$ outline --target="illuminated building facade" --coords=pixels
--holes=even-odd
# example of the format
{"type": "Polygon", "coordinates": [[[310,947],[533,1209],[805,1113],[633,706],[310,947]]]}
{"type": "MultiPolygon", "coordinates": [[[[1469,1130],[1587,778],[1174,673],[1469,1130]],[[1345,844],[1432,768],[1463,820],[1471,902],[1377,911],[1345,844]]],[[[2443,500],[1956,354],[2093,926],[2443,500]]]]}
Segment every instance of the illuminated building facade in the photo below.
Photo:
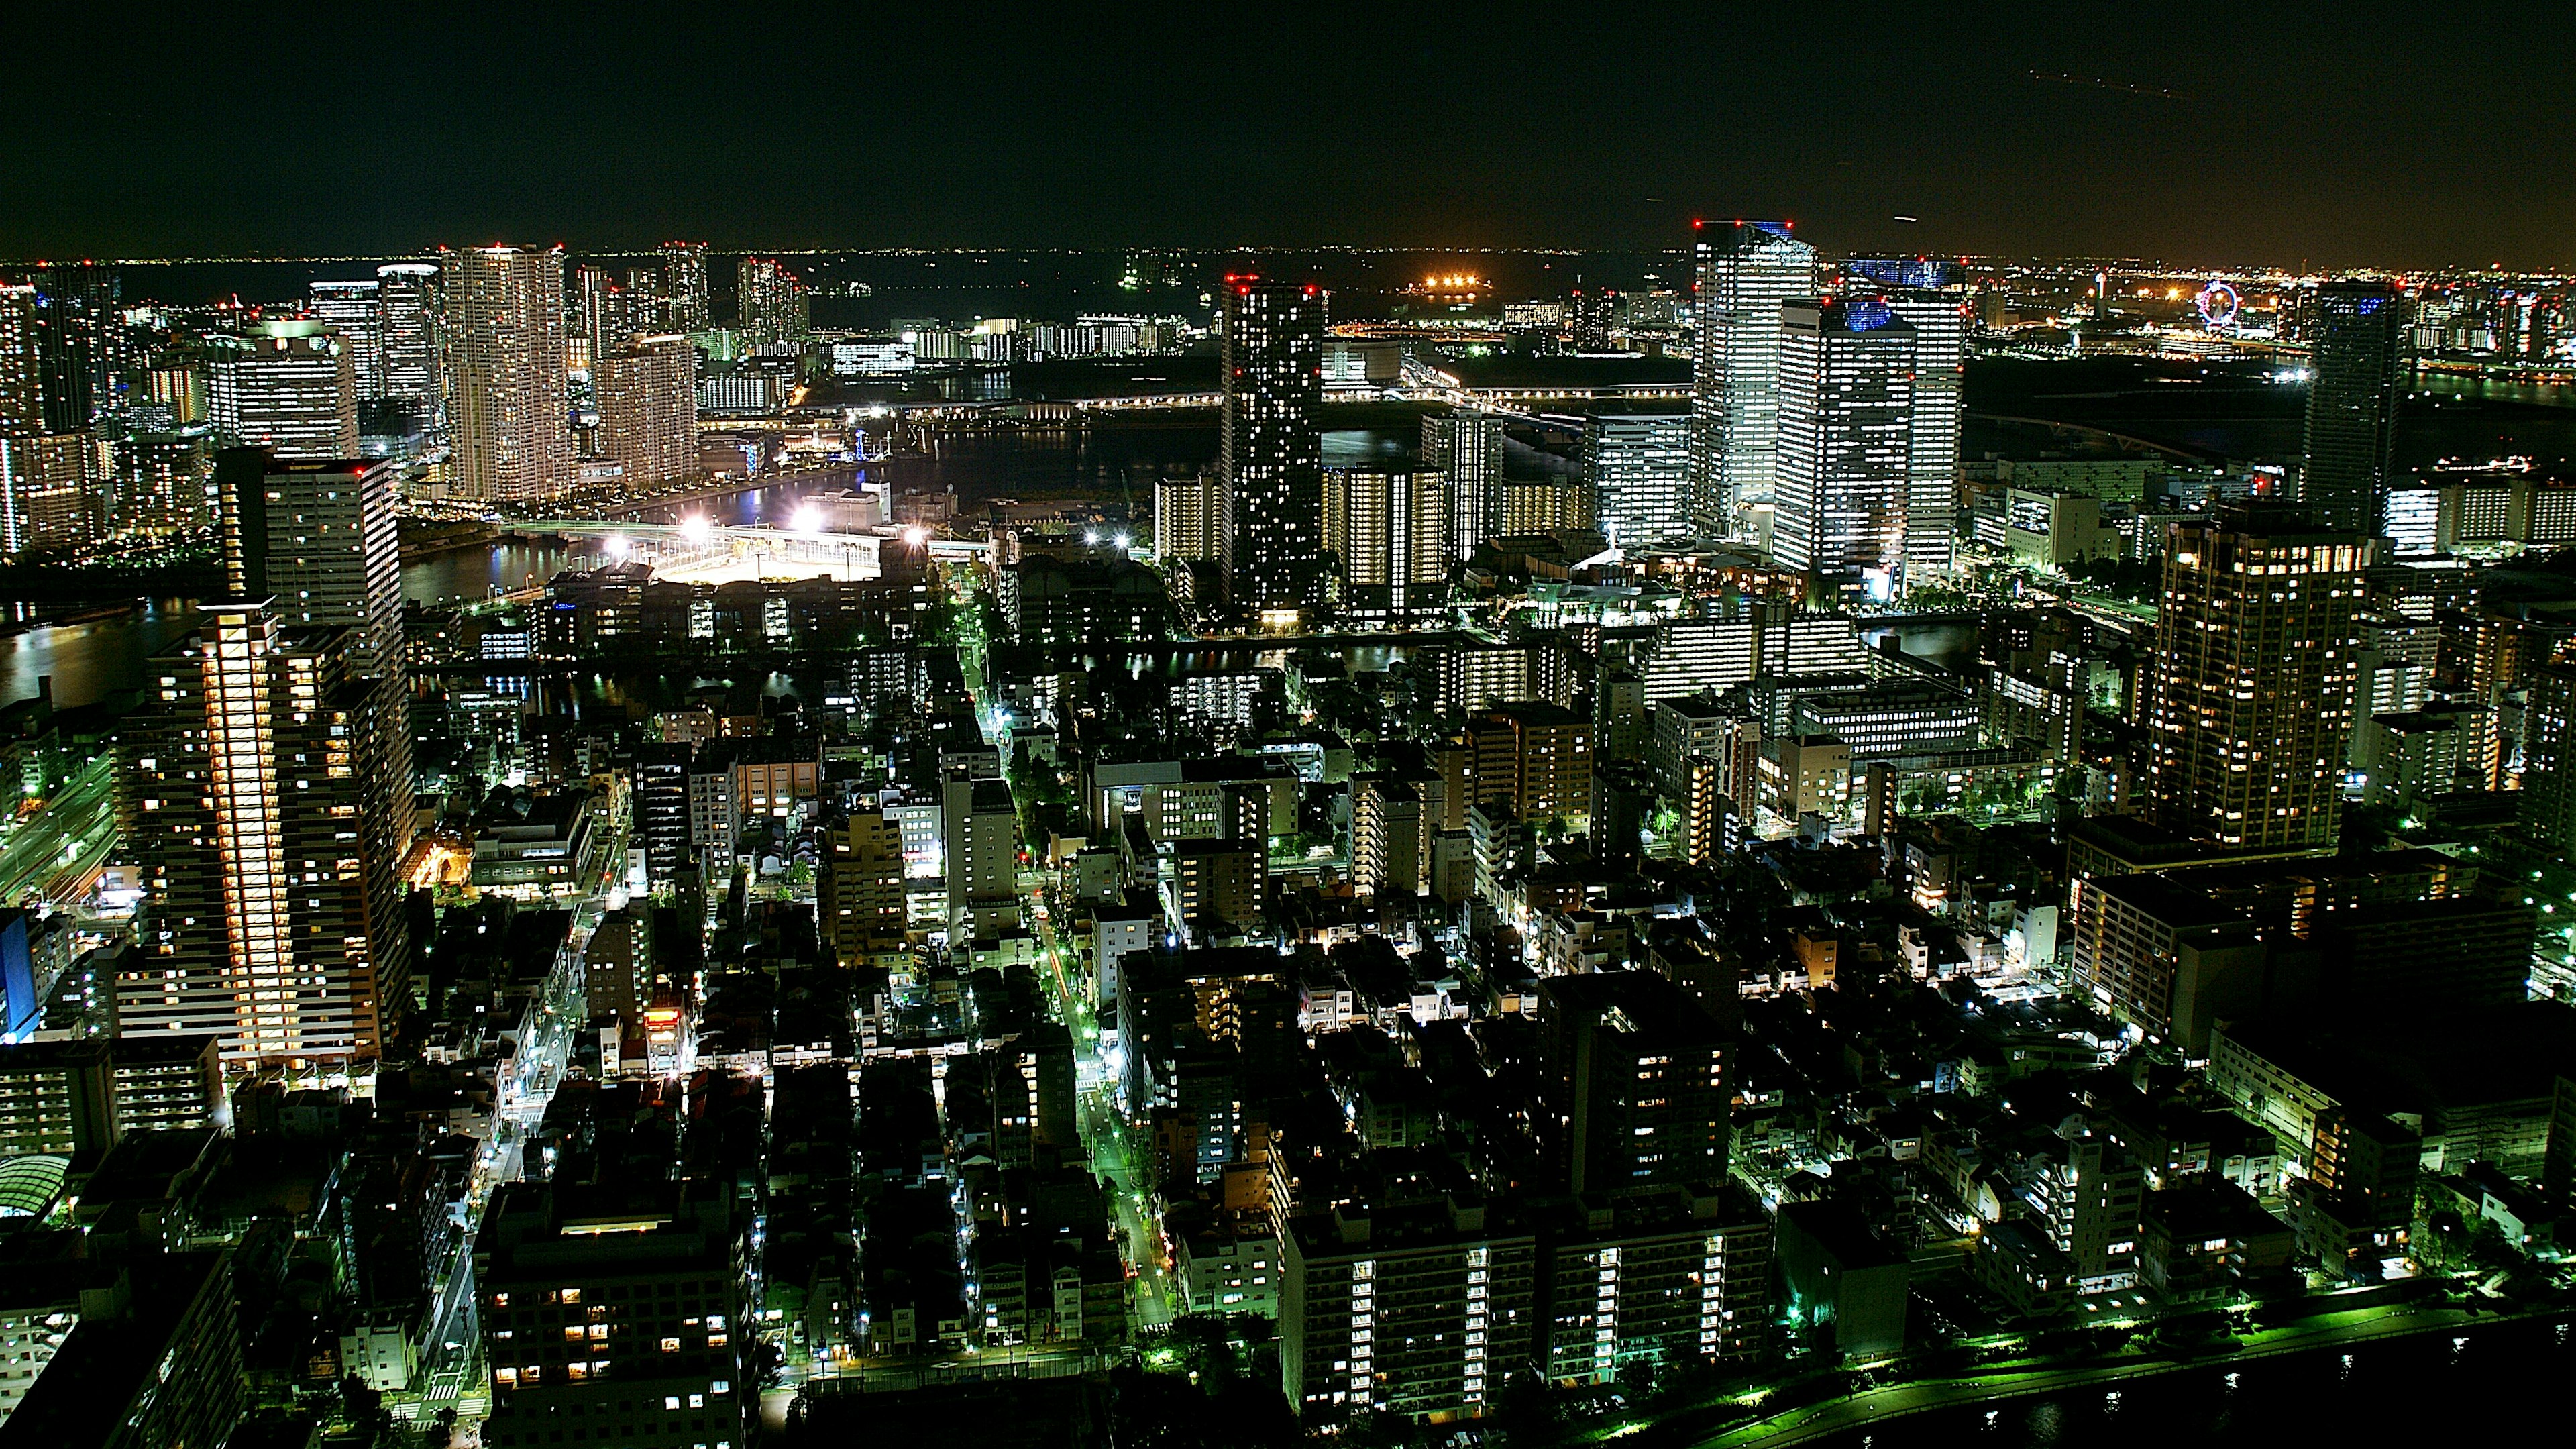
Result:
{"type": "Polygon", "coordinates": [[[1613,542],[1627,547],[1691,531],[1688,503],[1691,418],[1675,415],[1594,415],[1585,421],[1582,439],[1582,463],[1598,523],[1613,542]]]}
{"type": "Polygon", "coordinates": [[[268,448],[281,458],[355,458],[359,451],[356,350],[348,340],[317,319],[297,319],[264,323],[237,346],[217,355],[210,366],[210,403],[217,434],[227,444],[268,448]]]}
{"type": "Polygon", "coordinates": [[[0,551],[72,549],[89,540],[92,532],[91,485],[97,475],[97,448],[94,434],[81,432],[10,437],[0,434],[0,551]]]}
{"type": "Polygon", "coordinates": [[[2375,534],[2391,482],[2396,414],[2411,372],[2405,299],[2390,283],[2346,280],[2324,284],[2317,293],[2311,335],[2313,377],[2306,412],[2298,499],[2319,524],[2334,529],[2375,534]]]}
{"type": "Polygon", "coordinates": [[[376,398],[408,420],[425,437],[437,437],[443,425],[444,411],[438,331],[437,265],[427,262],[400,262],[379,267],[377,296],[382,393],[376,398]]]}
{"type": "Polygon", "coordinates": [[[656,489],[691,476],[696,467],[696,353],[684,337],[673,335],[642,335],[596,358],[592,375],[599,409],[598,454],[623,464],[623,485],[631,490],[656,489]]]}
{"type": "Polygon", "coordinates": [[[273,598],[275,611],[284,628],[352,628],[359,634],[353,666],[371,677],[398,669],[402,637],[399,546],[394,505],[396,465],[384,460],[270,458],[257,449],[232,449],[218,457],[218,486],[222,496],[222,537],[229,584],[238,598],[273,598]]]}
{"type": "Polygon", "coordinates": [[[740,329],[753,344],[770,344],[800,339],[806,335],[807,294],[803,283],[777,259],[745,256],[738,263],[737,305],[740,329]]]}
{"type": "Polygon", "coordinates": [[[355,395],[361,401],[384,396],[381,281],[363,280],[319,280],[309,283],[309,316],[342,339],[351,359],[356,382],[355,395]]]}
{"type": "Polygon", "coordinates": [[[1320,584],[1321,520],[1320,354],[1325,304],[1318,288],[1236,275],[1224,284],[1220,360],[1223,402],[1220,424],[1219,475],[1234,512],[1228,572],[1236,602],[1259,611],[1296,610],[1315,605],[1320,584]]]}
{"type": "Polygon", "coordinates": [[[574,481],[574,453],[569,423],[561,248],[530,250],[500,245],[445,254],[439,285],[448,425],[452,448],[451,492],[472,501],[532,501],[559,495],[574,481]]]}
{"type": "Polygon", "coordinates": [[[1774,555],[1780,566],[1806,575],[1811,596],[1832,599],[1862,593],[1886,599],[1903,566],[1907,505],[1913,465],[1914,328],[1884,303],[1872,298],[1796,302],[1782,307],[1778,362],[1777,456],[1774,555]]]}
{"type": "Polygon", "coordinates": [[[288,630],[266,599],[207,603],[199,637],[146,666],[147,717],[138,731],[128,789],[134,838],[149,840],[137,949],[118,985],[120,1029],[131,1036],[172,1030],[216,1035],[228,1067],[340,1068],[378,1054],[409,987],[396,861],[371,845],[377,821],[395,831],[381,744],[405,726],[386,716],[399,697],[348,671],[354,630],[288,630]]]}
{"type": "Polygon", "coordinates": [[[1337,468],[1323,474],[1323,546],[1337,573],[1340,611],[1345,617],[1395,623],[1442,612],[1446,605],[1450,535],[1447,509],[1450,497],[1449,480],[1436,470],[1403,473],[1337,468]]]}
{"type": "Polygon", "coordinates": [[[665,323],[672,331],[684,334],[704,331],[710,326],[708,264],[708,248],[705,243],[669,242],[659,248],[662,265],[662,298],[667,311],[665,323]]]}
{"type": "Polygon", "coordinates": [[[2238,847],[2332,848],[2336,839],[2360,661],[2360,626],[2373,545],[2359,532],[2319,528],[2296,514],[2236,507],[2210,521],[2169,525],[2155,660],[2145,703],[2150,742],[2149,788],[2154,818],[2164,827],[2238,847]]]}
{"type": "Polygon", "coordinates": [[[1950,266],[1934,260],[1855,261],[1853,271],[1887,287],[1880,299],[1914,330],[1912,422],[1903,550],[1908,577],[1948,568],[1953,559],[1960,478],[1960,445],[1967,320],[1963,296],[1948,291],[1950,266]]]}
{"type": "Polygon", "coordinates": [[[1497,532],[1504,479],[1504,420],[1499,414],[1462,410],[1426,415],[1421,422],[1420,447],[1423,468],[1445,472],[1450,482],[1449,516],[1454,557],[1464,560],[1472,555],[1477,545],[1497,532]]]}
{"type": "Polygon", "coordinates": [[[1221,481],[1210,475],[1158,478],[1155,491],[1155,553],[1163,562],[1218,562],[1228,555],[1232,516],[1221,481]]]}
{"type": "Polygon", "coordinates": [[[1692,392],[1693,512],[1702,531],[1725,536],[1740,531],[1745,509],[1771,500],[1779,395],[1781,307],[1814,294],[1815,250],[1793,238],[1786,221],[1738,221],[1696,225],[1698,327],[1692,392]]]}
{"type": "Polygon", "coordinates": [[[43,430],[40,376],[38,298],[33,288],[24,286],[0,286],[0,436],[28,436],[43,430]]]}

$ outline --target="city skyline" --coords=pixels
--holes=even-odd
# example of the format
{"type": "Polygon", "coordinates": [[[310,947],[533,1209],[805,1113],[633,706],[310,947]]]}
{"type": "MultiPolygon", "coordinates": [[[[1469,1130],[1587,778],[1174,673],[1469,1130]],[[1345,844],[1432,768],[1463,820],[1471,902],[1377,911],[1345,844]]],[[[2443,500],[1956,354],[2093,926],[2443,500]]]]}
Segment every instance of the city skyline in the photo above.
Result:
{"type": "Polygon", "coordinates": [[[2576,1328],[2576,270],[2576,236],[2547,30],[2261,4],[2155,13],[1601,10],[1540,19],[1377,11],[417,11],[391,17],[260,0],[220,12],[55,14],[15,31],[0,186],[0,282],[0,1442],[152,1449],[805,1449],[885,1438],[957,1448],[1422,1449],[2433,1439],[2544,1391],[2576,1328]],[[332,257],[60,261],[73,252],[315,250],[332,257]]]}

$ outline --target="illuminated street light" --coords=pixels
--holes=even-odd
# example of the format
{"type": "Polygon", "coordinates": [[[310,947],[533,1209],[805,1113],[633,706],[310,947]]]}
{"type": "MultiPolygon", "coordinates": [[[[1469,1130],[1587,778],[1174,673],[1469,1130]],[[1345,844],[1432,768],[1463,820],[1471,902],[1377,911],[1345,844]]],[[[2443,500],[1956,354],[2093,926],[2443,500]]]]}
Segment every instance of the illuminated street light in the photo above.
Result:
{"type": "Polygon", "coordinates": [[[712,523],[705,515],[693,514],[683,519],[680,524],[682,535],[694,543],[705,543],[712,535],[712,523]]]}

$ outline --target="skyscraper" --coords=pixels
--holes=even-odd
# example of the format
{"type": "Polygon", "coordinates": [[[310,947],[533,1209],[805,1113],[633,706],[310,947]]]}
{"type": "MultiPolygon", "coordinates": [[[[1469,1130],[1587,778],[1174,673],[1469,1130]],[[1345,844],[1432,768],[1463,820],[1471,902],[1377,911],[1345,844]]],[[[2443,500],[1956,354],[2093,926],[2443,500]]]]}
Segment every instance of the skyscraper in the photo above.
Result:
{"type": "Polygon", "coordinates": [[[587,343],[586,355],[594,367],[600,357],[624,344],[633,331],[626,294],[606,269],[589,265],[575,267],[573,293],[571,298],[572,324],[587,343]]]}
{"type": "Polygon", "coordinates": [[[1344,617],[1396,624],[1441,611],[1446,605],[1450,535],[1447,513],[1450,491],[1447,477],[1435,471],[1392,472],[1364,469],[1334,469],[1323,474],[1323,545],[1336,570],[1340,587],[1339,608],[1344,617]]]}
{"type": "Polygon", "coordinates": [[[1321,502],[1320,367],[1324,304],[1318,287],[1229,275],[1223,295],[1220,373],[1223,392],[1218,471],[1234,512],[1228,574],[1237,603],[1262,611],[1303,609],[1318,601],[1321,502]]]}
{"type": "Polygon", "coordinates": [[[1953,559],[1958,494],[1962,393],[1967,326],[1964,297],[1948,291],[1952,270],[1947,262],[1917,259],[1855,259],[1850,269],[1915,330],[1911,444],[1903,552],[1909,576],[1947,568],[1953,559]]]}
{"type": "Polygon", "coordinates": [[[356,384],[355,397],[362,402],[384,396],[382,316],[379,280],[319,280],[309,283],[309,315],[340,336],[350,353],[356,384]]]}
{"type": "Polygon", "coordinates": [[[594,360],[594,388],[599,406],[598,453],[624,465],[623,482],[628,489],[653,489],[688,477],[695,471],[696,429],[695,351],[685,338],[677,335],[640,335],[594,360]]]}
{"type": "Polygon", "coordinates": [[[429,262],[400,262],[379,267],[377,301],[383,394],[379,398],[426,437],[439,437],[444,425],[436,288],[439,268],[429,262]]]}
{"type": "Polygon", "coordinates": [[[125,793],[130,837],[150,842],[137,958],[118,990],[124,1029],[216,1032],[232,1064],[341,1063],[378,1055],[408,999],[410,962],[399,867],[411,844],[412,784],[390,461],[273,460],[257,449],[232,449],[217,461],[227,581],[238,592],[262,592],[207,604],[201,633],[150,664],[125,793]]]}
{"type": "Polygon", "coordinates": [[[2322,526],[2374,534],[2381,527],[2383,506],[2390,486],[2396,416],[2409,371],[2405,299],[2389,282],[2346,279],[2325,284],[2318,291],[2311,330],[2312,379],[2306,412],[2299,501],[2322,526]]]}
{"type": "Polygon", "coordinates": [[[1463,409],[1427,415],[1422,419],[1420,449],[1424,469],[1445,472],[1450,482],[1449,514],[1454,558],[1465,560],[1485,538],[1496,533],[1504,475],[1504,420],[1499,414],[1463,409]]]}
{"type": "Polygon", "coordinates": [[[121,280],[114,270],[86,262],[39,265],[27,275],[37,296],[39,365],[46,433],[66,434],[89,430],[97,420],[121,409],[120,389],[128,356],[128,340],[121,316],[121,280]]]}
{"type": "Polygon", "coordinates": [[[1596,518],[1612,541],[1626,547],[1689,533],[1692,526],[1688,505],[1691,419],[1685,415],[1597,414],[1586,420],[1582,437],[1582,468],[1593,495],[1596,518]]]}
{"type": "Polygon", "coordinates": [[[349,677],[345,649],[357,637],[345,630],[287,630],[263,600],[218,600],[205,605],[201,634],[147,666],[145,714],[136,725],[128,793],[132,837],[144,842],[147,900],[138,917],[138,949],[117,984],[120,1026],[128,1034],[182,1031],[217,1034],[228,1065],[332,1067],[377,1055],[409,989],[395,864],[368,846],[370,811],[390,808],[370,786],[384,771],[367,746],[385,733],[384,692],[349,677]]]}
{"type": "Polygon", "coordinates": [[[745,256],[738,262],[737,310],[740,330],[755,344],[771,344],[799,339],[805,336],[807,300],[803,283],[777,259],[745,256]]]}
{"type": "Polygon", "coordinates": [[[1814,295],[1815,250],[1793,238],[1786,221],[1736,221],[1730,225],[1695,223],[1698,324],[1693,389],[1693,513],[1702,531],[1727,536],[1744,531],[1744,509],[1771,501],[1777,412],[1781,306],[1814,295]]]}
{"type": "Polygon", "coordinates": [[[70,549],[90,540],[92,532],[92,485],[99,476],[96,437],[87,432],[0,436],[0,551],[70,549]]]}
{"type": "Polygon", "coordinates": [[[1778,361],[1777,456],[1773,553],[1780,566],[1808,575],[1810,595],[1828,599],[1860,592],[1888,598],[1904,561],[1908,487],[1912,476],[1914,329],[1885,303],[1872,298],[1797,302],[1783,306],[1778,361]]]}
{"type": "Polygon", "coordinates": [[[2552,660],[2527,675],[2528,697],[2524,728],[2525,770],[2517,804],[2521,829],[2545,850],[2561,857],[2576,853],[2576,664],[2552,660]]]}
{"type": "Polygon", "coordinates": [[[707,260],[708,249],[705,243],[669,242],[660,247],[662,266],[662,295],[669,312],[665,322],[672,331],[687,334],[706,330],[710,323],[707,260]]]}
{"type": "Polygon", "coordinates": [[[284,628],[350,628],[360,636],[349,651],[352,672],[372,677],[397,668],[402,642],[400,555],[395,512],[395,465],[384,460],[276,458],[256,448],[235,448],[220,454],[216,463],[226,580],[235,597],[272,599],[272,610],[284,628]]]}
{"type": "Polygon", "coordinates": [[[249,335],[216,354],[210,366],[210,412],[218,435],[228,444],[270,448],[279,458],[355,458],[359,451],[355,350],[345,338],[315,318],[263,322],[249,335]]]}
{"type": "Polygon", "coordinates": [[[574,477],[563,311],[562,249],[535,251],[498,245],[446,254],[439,287],[446,366],[448,424],[453,448],[452,493],[476,501],[530,501],[554,496],[569,486],[574,477]]]}
{"type": "Polygon", "coordinates": [[[39,317],[39,298],[32,287],[0,285],[0,436],[28,436],[43,430],[39,317]]]}
{"type": "Polygon", "coordinates": [[[2359,624],[2372,545],[2360,531],[2319,528],[2294,511],[2241,507],[2223,510],[2214,521],[2168,525],[2156,654],[2145,700],[2150,745],[2149,794],[2158,824],[2233,847],[2330,848],[2335,842],[2359,669],[2359,624]]]}

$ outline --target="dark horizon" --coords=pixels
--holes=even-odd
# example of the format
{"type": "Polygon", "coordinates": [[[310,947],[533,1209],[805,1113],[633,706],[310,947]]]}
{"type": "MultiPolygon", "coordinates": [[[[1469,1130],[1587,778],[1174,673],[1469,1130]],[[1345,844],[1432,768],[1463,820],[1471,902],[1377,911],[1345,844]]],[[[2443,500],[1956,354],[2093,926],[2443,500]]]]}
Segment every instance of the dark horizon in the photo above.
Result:
{"type": "Polygon", "coordinates": [[[459,35],[450,23],[278,3],[117,24],[59,11],[30,28],[27,79],[0,107],[18,141],[1,165],[0,253],[18,256],[378,255],[505,237],[617,253],[683,235],[721,248],[1491,246],[1655,250],[1685,244],[1693,216],[1791,216],[1825,250],[2158,258],[2185,266],[2576,269],[2576,196],[2561,184],[2576,128],[2563,109],[2511,106],[2559,80],[2542,38],[2498,45],[2495,29],[2360,14],[2324,33],[2287,5],[2175,6],[2105,35],[2096,16],[2028,5],[1935,30],[1905,9],[1847,16],[1824,38],[1791,21],[1592,9],[1584,27],[1448,26],[1389,12],[1333,12],[1218,26],[1180,9],[960,21],[783,10],[741,19],[678,6],[637,7],[608,24],[538,17],[459,35]]]}

